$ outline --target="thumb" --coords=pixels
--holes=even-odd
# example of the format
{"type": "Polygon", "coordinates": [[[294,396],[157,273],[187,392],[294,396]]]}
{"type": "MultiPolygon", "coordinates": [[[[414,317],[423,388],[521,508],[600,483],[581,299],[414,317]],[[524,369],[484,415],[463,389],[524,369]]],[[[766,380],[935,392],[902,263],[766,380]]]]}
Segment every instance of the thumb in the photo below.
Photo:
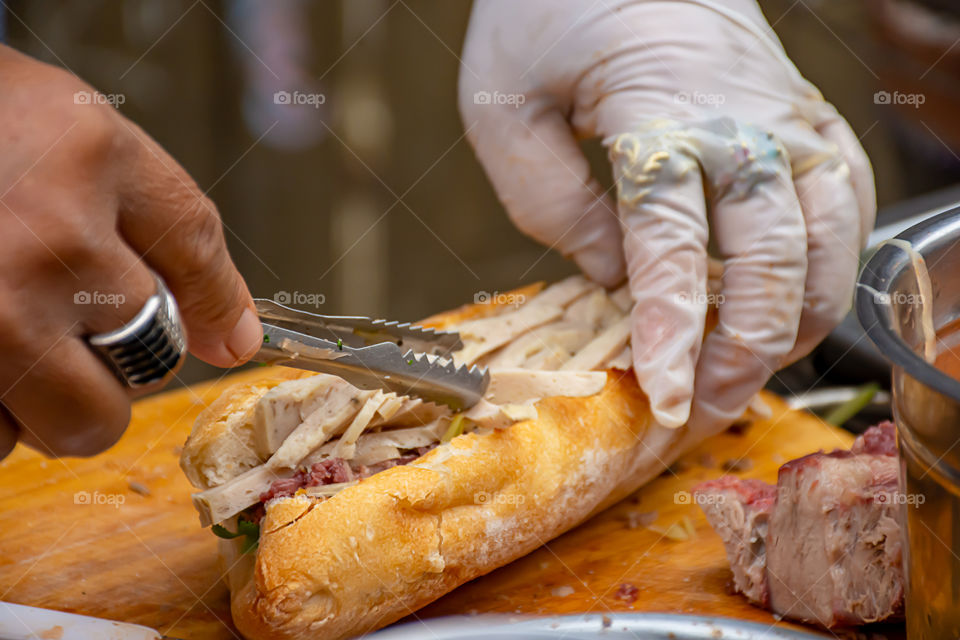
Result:
{"type": "Polygon", "coordinates": [[[461,86],[460,110],[471,143],[509,216],[520,230],[545,245],[573,259],[589,278],[607,286],[618,284],[624,276],[621,234],[617,217],[610,199],[591,175],[587,161],[581,152],[567,123],[558,110],[524,101],[520,104],[496,104],[476,98],[490,92],[476,92],[461,86]]]}
{"type": "Polygon", "coordinates": [[[215,206],[203,193],[182,167],[145,133],[130,122],[122,121],[131,134],[126,172],[121,182],[119,229],[126,242],[164,279],[176,298],[186,327],[190,351],[199,358],[213,365],[225,367],[241,364],[255,353],[262,341],[262,329],[248,289],[228,253],[219,216],[215,206]]]}

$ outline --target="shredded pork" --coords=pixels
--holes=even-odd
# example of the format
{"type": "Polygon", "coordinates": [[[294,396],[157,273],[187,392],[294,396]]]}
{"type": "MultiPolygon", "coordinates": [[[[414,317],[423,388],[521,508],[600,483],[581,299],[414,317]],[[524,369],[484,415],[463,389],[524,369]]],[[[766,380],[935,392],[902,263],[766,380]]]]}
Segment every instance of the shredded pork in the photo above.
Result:
{"type": "Polygon", "coordinates": [[[293,496],[298,490],[313,487],[336,484],[349,483],[369,476],[389,468],[409,464],[435,447],[435,445],[419,447],[412,452],[379,462],[373,465],[351,465],[348,461],[338,457],[331,457],[312,464],[309,469],[300,469],[293,476],[275,480],[266,491],[259,496],[259,502],[266,502],[273,499],[293,496]]]}

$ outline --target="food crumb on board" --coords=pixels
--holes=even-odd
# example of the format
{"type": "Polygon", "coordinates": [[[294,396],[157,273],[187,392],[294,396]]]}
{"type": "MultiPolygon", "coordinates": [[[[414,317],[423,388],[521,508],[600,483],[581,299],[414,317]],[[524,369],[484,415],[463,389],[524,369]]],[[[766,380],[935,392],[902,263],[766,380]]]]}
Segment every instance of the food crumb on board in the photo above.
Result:
{"type": "Polygon", "coordinates": [[[602,624],[603,628],[610,628],[612,624],[612,619],[607,615],[603,615],[602,618],[602,624]]]}
{"type": "Polygon", "coordinates": [[[679,475],[691,467],[690,463],[685,460],[678,460],[666,467],[667,468],[659,475],[664,476],[679,475]]]}
{"type": "Polygon", "coordinates": [[[637,600],[639,591],[638,587],[629,582],[625,582],[620,585],[615,595],[616,598],[628,604],[632,604],[637,600]]]}
{"type": "Polygon", "coordinates": [[[651,524],[646,527],[649,530],[660,535],[663,538],[677,542],[684,541],[696,537],[695,530],[692,520],[687,516],[685,516],[678,521],[673,523],[666,527],[651,524]]]}
{"type": "Polygon", "coordinates": [[[565,597],[570,595],[574,593],[574,588],[568,585],[564,585],[552,588],[551,590],[551,595],[555,597],[565,597]]]}
{"type": "Polygon", "coordinates": [[[711,469],[716,467],[717,465],[716,459],[709,453],[702,453],[698,461],[700,466],[711,469]]]}
{"type": "Polygon", "coordinates": [[[658,515],[657,511],[643,512],[632,510],[626,513],[626,523],[628,529],[635,529],[641,527],[646,527],[654,523],[657,519],[658,515]]]}
{"type": "Polygon", "coordinates": [[[739,421],[730,425],[726,432],[738,436],[745,434],[751,424],[749,421],[739,421]]]}
{"type": "Polygon", "coordinates": [[[144,484],[134,480],[130,480],[128,483],[128,487],[134,492],[140,495],[145,496],[150,496],[151,492],[149,488],[144,484]]]}

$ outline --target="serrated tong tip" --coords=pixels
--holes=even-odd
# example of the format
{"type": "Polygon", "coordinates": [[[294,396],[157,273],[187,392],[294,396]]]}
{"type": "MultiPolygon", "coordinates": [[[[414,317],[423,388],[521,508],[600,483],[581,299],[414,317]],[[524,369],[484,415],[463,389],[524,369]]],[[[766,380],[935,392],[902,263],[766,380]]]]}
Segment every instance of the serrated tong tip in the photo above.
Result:
{"type": "Polygon", "coordinates": [[[337,375],[357,386],[367,389],[380,388],[445,404],[456,410],[467,408],[480,401],[489,383],[489,372],[476,366],[456,365],[451,354],[463,346],[458,333],[428,328],[410,323],[355,316],[328,316],[292,309],[272,300],[256,299],[256,305],[264,331],[264,342],[254,360],[337,375]]]}

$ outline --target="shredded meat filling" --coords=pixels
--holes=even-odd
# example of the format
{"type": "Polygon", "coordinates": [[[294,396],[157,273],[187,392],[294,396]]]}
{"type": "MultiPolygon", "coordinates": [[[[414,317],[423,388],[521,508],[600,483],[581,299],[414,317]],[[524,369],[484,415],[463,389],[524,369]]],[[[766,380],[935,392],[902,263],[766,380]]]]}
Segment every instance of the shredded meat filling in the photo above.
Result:
{"type": "Polygon", "coordinates": [[[272,483],[268,490],[260,495],[259,500],[264,503],[274,499],[293,496],[297,491],[303,488],[348,482],[368,477],[383,470],[397,466],[409,464],[425,454],[437,445],[417,448],[406,454],[368,466],[362,465],[352,465],[341,457],[330,457],[314,464],[308,469],[300,469],[293,476],[276,480],[272,483]]]}

